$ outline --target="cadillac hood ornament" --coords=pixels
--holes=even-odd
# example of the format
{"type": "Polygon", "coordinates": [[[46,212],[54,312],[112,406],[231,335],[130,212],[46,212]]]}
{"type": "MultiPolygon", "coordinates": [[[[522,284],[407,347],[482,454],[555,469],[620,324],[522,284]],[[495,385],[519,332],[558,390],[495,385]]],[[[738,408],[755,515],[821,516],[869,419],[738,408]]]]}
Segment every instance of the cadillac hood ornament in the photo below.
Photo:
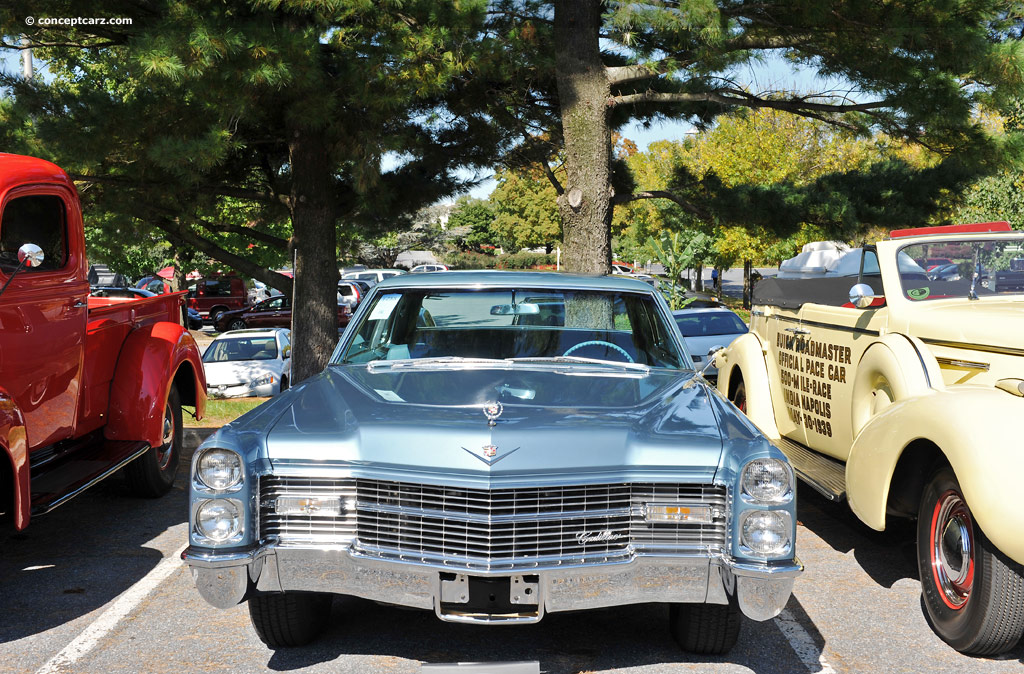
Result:
{"type": "Polygon", "coordinates": [[[483,446],[478,450],[474,451],[462,446],[462,449],[471,455],[480,460],[489,466],[491,466],[518,450],[520,447],[505,451],[503,454],[499,455],[497,446],[488,444],[483,446]]]}
{"type": "Polygon", "coordinates": [[[499,402],[495,401],[487,404],[483,407],[483,412],[488,420],[488,425],[492,427],[496,425],[496,421],[501,415],[503,411],[503,405],[499,402]]]}

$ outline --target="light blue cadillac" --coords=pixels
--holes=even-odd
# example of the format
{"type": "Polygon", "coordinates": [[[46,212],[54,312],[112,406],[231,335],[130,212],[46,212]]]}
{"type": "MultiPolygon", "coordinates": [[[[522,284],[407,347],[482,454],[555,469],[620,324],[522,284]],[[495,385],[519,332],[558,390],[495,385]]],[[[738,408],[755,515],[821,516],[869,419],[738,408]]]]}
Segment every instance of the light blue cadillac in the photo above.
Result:
{"type": "Polygon", "coordinates": [[[651,602],[670,603],[670,630],[685,650],[723,654],[738,640],[741,613],[754,620],[768,620],[784,608],[801,567],[795,555],[795,484],[784,456],[694,370],[664,300],[645,282],[615,277],[584,277],[553,273],[445,272],[397,277],[377,285],[352,319],[326,370],[222,428],[195,452],[190,489],[190,545],[184,554],[203,598],[222,609],[246,601],[259,638],[272,647],[300,645],[314,639],[330,616],[331,597],[338,594],[433,611],[441,620],[484,625],[539,622],[546,613],[651,602]]]}

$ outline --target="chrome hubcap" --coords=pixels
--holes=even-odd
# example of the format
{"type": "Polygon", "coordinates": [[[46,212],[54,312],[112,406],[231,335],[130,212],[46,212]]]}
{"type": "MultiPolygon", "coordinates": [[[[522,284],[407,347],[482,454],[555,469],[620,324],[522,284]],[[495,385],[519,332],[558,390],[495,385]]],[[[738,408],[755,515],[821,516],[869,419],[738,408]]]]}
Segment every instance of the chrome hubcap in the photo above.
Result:
{"type": "Polygon", "coordinates": [[[162,444],[157,450],[157,463],[160,470],[163,470],[169,465],[174,448],[173,443],[175,432],[173,412],[169,403],[165,408],[165,412],[162,436],[162,444]]]}
{"type": "Polygon", "coordinates": [[[973,584],[974,570],[973,531],[971,514],[966,504],[957,492],[951,490],[944,493],[936,502],[931,525],[931,561],[936,583],[944,601],[952,610],[960,609],[967,603],[973,584]]]}

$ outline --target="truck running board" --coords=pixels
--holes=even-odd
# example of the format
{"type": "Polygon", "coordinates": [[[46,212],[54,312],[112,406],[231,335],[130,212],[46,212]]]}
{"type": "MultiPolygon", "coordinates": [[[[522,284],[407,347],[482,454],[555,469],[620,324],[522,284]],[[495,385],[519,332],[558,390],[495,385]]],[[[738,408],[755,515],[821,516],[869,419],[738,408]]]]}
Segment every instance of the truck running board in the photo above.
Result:
{"type": "Polygon", "coordinates": [[[114,441],[105,440],[63,455],[42,465],[33,467],[31,477],[31,511],[33,516],[49,512],[95,484],[108,477],[147,451],[150,446],[144,442],[114,441]]]}
{"type": "Polygon", "coordinates": [[[797,476],[828,499],[835,501],[844,501],[846,496],[845,473],[845,463],[825,456],[801,444],[785,438],[772,441],[788,458],[797,476]]]}

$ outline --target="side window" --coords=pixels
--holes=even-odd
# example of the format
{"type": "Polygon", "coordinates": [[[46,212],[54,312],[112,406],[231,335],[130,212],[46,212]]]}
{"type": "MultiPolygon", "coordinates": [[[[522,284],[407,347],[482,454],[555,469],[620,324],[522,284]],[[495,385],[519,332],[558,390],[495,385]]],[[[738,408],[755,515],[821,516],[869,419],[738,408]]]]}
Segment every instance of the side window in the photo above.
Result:
{"type": "Polygon", "coordinates": [[[861,282],[869,285],[875,293],[881,295],[883,292],[883,288],[879,263],[876,250],[866,249],[863,254],[863,265],[862,269],[861,282]]]}
{"type": "Polygon", "coordinates": [[[60,197],[53,195],[33,195],[13,199],[5,206],[0,227],[0,267],[9,272],[18,266],[18,249],[25,243],[37,244],[44,251],[44,262],[33,271],[50,271],[63,268],[68,261],[67,230],[64,203],[60,197]]]}

